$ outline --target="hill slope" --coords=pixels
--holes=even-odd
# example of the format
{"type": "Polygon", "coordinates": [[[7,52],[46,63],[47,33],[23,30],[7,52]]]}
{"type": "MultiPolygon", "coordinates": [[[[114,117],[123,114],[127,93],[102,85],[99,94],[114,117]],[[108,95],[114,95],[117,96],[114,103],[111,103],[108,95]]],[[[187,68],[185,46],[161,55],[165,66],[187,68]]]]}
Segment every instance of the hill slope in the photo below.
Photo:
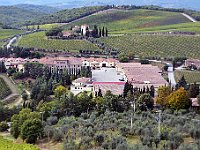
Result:
{"type": "Polygon", "coordinates": [[[12,6],[0,6],[0,22],[6,25],[13,26],[15,26],[21,22],[23,22],[27,20],[33,19],[44,15],[44,13],[36,12],[27,10],[12,6]]]}
{"type": "Polygon", "coordinates": [[[57,23],[63,23],[71,21],[81,17],[86,16],[92,14],[101,10],[104,10],[108,8],[107,6],[96,6],[92,7],[84,7],[80,8],[68,9],[57,12],[57,13],[46,16],[36,19],[33,21],[31,22],[34,24],[40,24],[57,23]]]}
{"type": "Polygon", "coordinates": [[[108,27],[110,33],[115,33],[115,32],[119,33],[121,32],[126,33],[126,31],[132,30],[141,29],[158,26],[169,25],[173,24],[186,23],[191,21],[179,13],[162,11],[148,10],[143,9],[127,10],[122,10],[110,9],[90,16],[80,20],[76,21],[65,26],[63,27],[67,29],[68,29],[72,26],[78,25],[87,24],[91,26],[95,25],[108,27]]]}
{"type": "Polygon", "coordinates": [[[26,10],[34,12],[38,12],[46,14],[50,14],[60,11],[61,9],[54,7],[46,6],[42,5],[38,5],[24,4],[17,4],[19,5],[15,5],[15,7],[26,10]]]}

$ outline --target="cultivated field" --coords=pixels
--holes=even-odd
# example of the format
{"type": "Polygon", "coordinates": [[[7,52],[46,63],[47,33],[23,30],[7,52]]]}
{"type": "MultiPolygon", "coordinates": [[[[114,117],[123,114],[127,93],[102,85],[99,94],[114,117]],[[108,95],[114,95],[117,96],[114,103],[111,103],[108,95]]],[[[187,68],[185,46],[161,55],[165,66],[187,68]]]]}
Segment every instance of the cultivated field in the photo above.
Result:
{"type": "Polygon", "coordinates": [[[21,144],[15,143],[9,140],[5,139],[2,137],[0,137],[0,150],[39,150],[38,148],[30,144],[21,144]]]}
{"type": "Polygon", "coordinates": [[[83,40],[48,40],[44,32],[38,32],[40,33],[36,33],[22,37],[19,41],[18,46],[24,47],[28,47],[28,48],[32,47],[37,48],[51,50],[60,50],[73,52],[77,52],[80,50],[98,50],[100,49],[96,46],[87,41],[83,40]]]}
{"type": "Polygon", "coordinates": [[[6,83],[1,77],[0,80],[0,100],[4,99],[5,98],[11,94],[12,93],[10,89],[6,83]]]}
{"type": "MultiPolygon", "coordinates": [[[[52,24],[46,24],[40,25],[39,24],[39,29],[48,30],[53,28],[58,27],[61,25],[59,24],[54,23],[52,24]]],[[[34,25],[28,26],[29,29],[31,29],[35,28],[35,30],[38,26],[36,25],[32,26],[34,25]]],[[[22,26],[22,29],[26,29],[25,25],[23,28],[22,26]]]]}
{"type": "Polygon", "coordinates": [[[17,34],[20,34],[24,32],[24,31],[19,30],[5,29],[0,29],[0,40],[6,39],[11,37],[17,34]]]}
{"type": "Polygon", "coordinates": [[[132,35],[128,35],[111,37],[103,38],[100,39],[101,42],[105,43],[105,45],[110,46],[115,49],[116,49],[121,52],[125,52],[132,51],[137,55],[142,56],[149,56],[154,57],[152,56],[163,57],[167,57],[165,58],[171,57],[180,56],[178,57],[185,56],[189,58],[196,58],[200,59],[200,52],[199,54],[200,48],[200,37],[198,36],[173,36],[147,35],[140,35],[134,34],[132,35]]]}
{"type": "MultiPolygon", "coordinates": [[[[138,29],[126,30],[126,32],[121,32],[120,30],[119,33],[130,33],[145,32],[161,32],[174,31],[189,32],[193,32],[200,33],[200,23],[198,22],[195,23],[193,22],[189,23],[184,23],[169,25],[160,26],[147,28],[138,29]]],[[[117,33],[118,33],[118,32],[114,32],[117,33]]]]}
{"type": "Polygon", "coordinates": [[[118,32],[126,33],[130,30],[142,29],[145,28],[158,26],[175,24],[184,23],[190,22],[190,21],[179,13],[170,12],[156,11],[148,10],[144,10],[140,9],[142,10],[113,10],[107,11],[103,13],[99,13],[80,20],[72,23],[64,27],[69,28],[75,25],[88,24],[92,26],[92,25],[105,26],[108,28],[111,33],[120,33],[118,32]]]}
{"type": "Polygon", "coordinates": [[[184,75],[185,79],[186,79],[187,83],[192,83],[197,82],[195,83],[200,83],[200,71],[189,71],[184,70],[180,71],[175,71],[175,77],[176,81],[179,81],[182,76],[184,75]]]}

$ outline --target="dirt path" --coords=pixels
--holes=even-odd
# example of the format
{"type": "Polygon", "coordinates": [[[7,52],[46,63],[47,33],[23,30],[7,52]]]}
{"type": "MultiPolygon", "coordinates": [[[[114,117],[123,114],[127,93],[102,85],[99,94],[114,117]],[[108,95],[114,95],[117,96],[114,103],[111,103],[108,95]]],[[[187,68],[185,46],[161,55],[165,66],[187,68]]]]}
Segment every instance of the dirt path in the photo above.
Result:
{"type": "Polygon", "coordinates": [[[12,94],[5,98],[3,101],[8,101],[13,98],[15,97],[19,97],[20,95],[18,90],[14,82],[5,74],[0,74],[0,77],[3,78],[3,79],[9,87],[11,90],[12,94]]]}
{"type": "Polygon", "coordinates": [[[193,22],[197,22],[197,20],[190,16],[184,13],[180,13],[191,21],[193,22]]]}

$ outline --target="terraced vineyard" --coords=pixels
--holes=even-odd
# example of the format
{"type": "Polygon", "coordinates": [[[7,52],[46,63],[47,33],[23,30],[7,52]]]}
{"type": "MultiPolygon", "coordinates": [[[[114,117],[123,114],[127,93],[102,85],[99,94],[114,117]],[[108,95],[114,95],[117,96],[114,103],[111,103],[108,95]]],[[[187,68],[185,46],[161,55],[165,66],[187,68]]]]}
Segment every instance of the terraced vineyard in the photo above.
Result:
{"type": "Polygon", "coordinates": [[[146,35],[140,35],[135,34],[131,35],[128,35],[103,38],[99,39],[102,42],[106,44],[104,45],[110,46],[115,49],[116,49],[121,52],[126,52],[133,51],[136,55],[143,56],[148,56],[167,57],[165,58],[179,56],[185,56],[189,58],[195,58],[200,59],[200,52],[199,54],[200,48],[200,37],[198,36],[172,36],[146,35]]]}
{"type": "Polygon", "coordinates": [[[24,47],[28,47],[28,48],[32,47],[37,48],[51,50],[60,50],[73,52],[77,52],[80,50],[99,50],[99,48],[91,43],[85,40],[48,40],[46,37],[44,32],[38,32],[33,34],[27,35],[21,38],[18,44],[18,46],[24,47]]]}
{"type": "Polygon", "coordinates": [[[72,26],[77,25],[88,24],[92,26],[93,25],[104,26],[108,27],[109,31],[113,34],[123,32],[121,33],[126,33],[130,30],[143,29],[145,28],[158,26],[175,24],[191,22],[188,19],[179,13],[169,12],[160,11],[148,10],[144,10],[140,9],[138,10],[108,10],[88,17],[75,22],[65,26],[65,28],[69,28],[72,26]]]}
{"type": "Polygon", "coordinates": [[[192,22],[190,23],[184,23],[169,25],[160,26],[145,28],[132,29],[123,31],[117,31],[112,33],[115,34],[113,33],[118,34],[136,33],[140,32],[144,33],[149,32],[163,32],[176,31],[187,32],[191,32],[200,33],[200,23],[198,22],[194,23],[192,22]]]}
{"type": "Polygon", "coordinates": [[[24,32],[25,31],[20,30],[6,29],[0,29],[0,40],[6,39],[11,37],[17,34],[20,34],[24,32]]]}
{"type": "Polygon", "coordinates": [[[189,71],[184,70],[180,71],[175,71],[175,77],[176,81],[179,81],[182,76],[184,75],[185,79],[186,79],[187,83],[192,83],[197,82],[195,83],[200,83],[200,71],[189,71]]]}
{"type": "Polygon", "coordinates": [[[1,78],[0,79],[0,100],[3,99],[8,96],[12,93],[10,89],[7,85],[5,81],[1,78]]]}
{"type": "Polygon", "coordinates": [[[30,144],[23,144],[13,143],[12,141],[5,139],[2,137],[0,137],[0,150],[40,150],[38,148],[30,144]]]}

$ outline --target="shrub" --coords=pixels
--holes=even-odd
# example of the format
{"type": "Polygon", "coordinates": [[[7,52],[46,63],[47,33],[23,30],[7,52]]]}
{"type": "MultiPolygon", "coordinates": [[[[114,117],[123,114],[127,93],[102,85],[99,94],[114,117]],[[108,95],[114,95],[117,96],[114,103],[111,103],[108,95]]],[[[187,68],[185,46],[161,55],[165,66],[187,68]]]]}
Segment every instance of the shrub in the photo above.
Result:
{"type": "Polygon", "coordinates": [[[64,136],[64,135],[60,129],[55,129],[53,133],[53,138],[52,136],[53,141],[57,142],[61,142],[63,140],[64,136]]]}
{"type": "Polygon", "coordinates": [[[9,128],[8,124],[5,122],[1,122],[0,125],[0,132],[4,132],[8,130],[9,128]]]}

